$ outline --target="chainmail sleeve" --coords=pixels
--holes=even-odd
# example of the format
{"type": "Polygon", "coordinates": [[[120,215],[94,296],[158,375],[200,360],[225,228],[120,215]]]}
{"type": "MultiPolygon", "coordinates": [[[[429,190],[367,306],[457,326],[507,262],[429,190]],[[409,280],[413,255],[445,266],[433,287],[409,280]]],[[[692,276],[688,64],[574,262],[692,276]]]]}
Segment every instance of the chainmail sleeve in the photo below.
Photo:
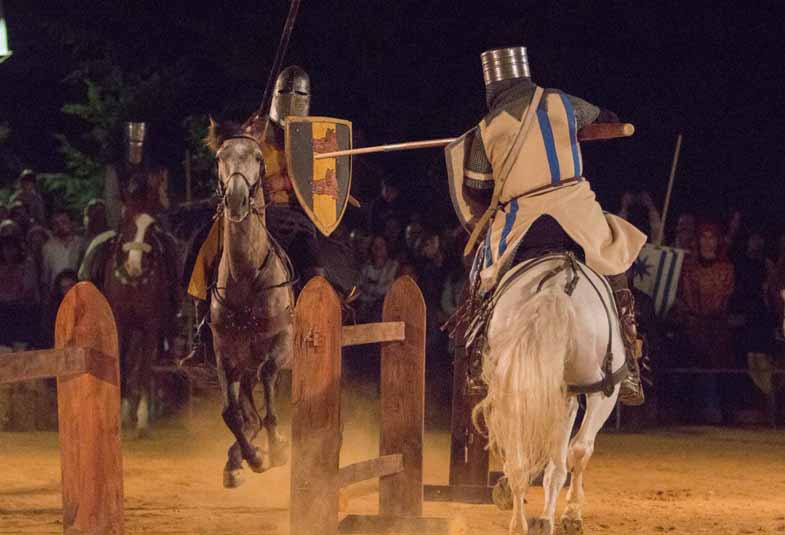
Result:
{"type": "Polygon", "coordinates": [[[596,121],[600,113],[600,108],[578,97],[567,94],[565,94],[568,98],[574,109],[576,117],[578,130],[596,121]]]}
{"type": "Polygon", "coordinates": [[[494,184],[492,167],[485,150],[479,128],[475,128],[467,134],[466,144],[467,150],[465,158],[464,171],[464,186],[476,190],[484,190],[493,189],[494,184]]]}

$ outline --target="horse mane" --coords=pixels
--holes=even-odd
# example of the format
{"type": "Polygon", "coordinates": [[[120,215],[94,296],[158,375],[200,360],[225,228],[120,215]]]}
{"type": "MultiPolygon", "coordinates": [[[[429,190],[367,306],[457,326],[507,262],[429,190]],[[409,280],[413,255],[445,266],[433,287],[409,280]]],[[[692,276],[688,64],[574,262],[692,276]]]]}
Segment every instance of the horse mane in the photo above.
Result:
{"type": "Polygon", "coordinates": [[[263,141],[266,125],[266,119],[261,119],[255,117],[241,124],[234,121],[225,121],[217,122],[210,118],[210,124],[208,132],[203,141],[208,148],[215,154],[226,140],[233,137],[248,136],[252,137],[259,143],[263,141]]]}

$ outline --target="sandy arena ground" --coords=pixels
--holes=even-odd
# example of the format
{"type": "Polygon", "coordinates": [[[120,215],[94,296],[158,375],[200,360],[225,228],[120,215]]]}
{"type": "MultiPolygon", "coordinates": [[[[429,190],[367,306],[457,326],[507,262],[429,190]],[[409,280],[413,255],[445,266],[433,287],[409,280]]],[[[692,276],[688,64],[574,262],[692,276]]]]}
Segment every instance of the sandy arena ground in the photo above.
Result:
{"type": "MultiPolygon", "coordinates": [[[[785,431],[702,428],[665,429],[645,434],[601,434],[587,474],[585,511],[586,533],[617,534],[705,533],[710,534],[785,534],[785,431]]],[[[245,486],[229,491],[221,487],[221,473],[230,436],[220,420],[220,409],[215,401],[201,401],[191,422],[159,423],[150,441],[124,440],[124,455],[127,533],[136,534],[214,534],[229,535],[288,534],[289,468],[284,467],[262,474],[249,473],[245,486]]],[[[0,534],[62,534],[57,434],[51,433],[0,433],[0,534]]],[[[357,402],[348,403],[344,413],[347,418],[342,464],[373,457],[378,451],[378,440],[374,432],[375,410],[357,402]]],[[[426,502],[426,515],[454,518],[466,523],[470,534],[505,534],[510,514],[491,507],[426,502]]],[[[449,438],[446,432],[426,434],[425,475],[427,483],[447,483],[449,438]]],[[[374,513],[377,503],[376,482],[367,482],[348,489],[350,513],[374,513]]],[[[542,489],[536,487],[529,495],[529,512],[537,515],[542,503],[542,489]]],[[[563,506],[563,495],[557,513],[563,506]]]]}

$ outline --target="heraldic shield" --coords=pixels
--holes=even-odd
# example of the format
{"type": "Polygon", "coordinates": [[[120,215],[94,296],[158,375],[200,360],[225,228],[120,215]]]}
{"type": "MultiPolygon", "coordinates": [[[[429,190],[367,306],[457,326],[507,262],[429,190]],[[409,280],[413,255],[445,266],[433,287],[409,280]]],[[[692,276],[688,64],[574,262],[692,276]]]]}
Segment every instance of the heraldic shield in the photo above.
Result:
{"type": "Polygon", "coordinates": [[[314,159],[314,154],[352,149],[352,125],[350,121],[326,117],[290,116],[286,118],[285,133],[286,155],[289,176],[298,201],[308,216],[323,235],[328,236],[337,228],[345,212],[350,193],[351,181],[351,156],[343,156],[334,158],[314,159]]]}
{"type": "Polygon", "coordinates": [[[469,204],[463,193],[464,171],[465,157],[467,149],[466,144],[466,136],[465,134],[445,147],[446,164],[448,177],[449,188],[452,201],[456,214],[461,224],[467,229],[469,228],[469,223],[473,218],[469,204]]]}

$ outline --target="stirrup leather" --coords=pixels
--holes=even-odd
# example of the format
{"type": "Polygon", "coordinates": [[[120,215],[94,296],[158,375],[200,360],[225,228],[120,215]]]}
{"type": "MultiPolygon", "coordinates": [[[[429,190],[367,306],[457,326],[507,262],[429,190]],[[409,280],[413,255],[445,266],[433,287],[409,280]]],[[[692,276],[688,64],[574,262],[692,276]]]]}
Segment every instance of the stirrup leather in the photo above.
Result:
{"type": "Polygon", "coordinates": [[[626,405],[635,406],[643,404],[645,398],[642,386],[639,360],[642,355],[642,344],[637,335],[637,327],[635,315],[634,296],[631,290],[624,288],[613,291],[618,311],[622,337],[625,348],[626,361],[629,371],[627,378],[620,384],[619,400],[626,405]]]}

